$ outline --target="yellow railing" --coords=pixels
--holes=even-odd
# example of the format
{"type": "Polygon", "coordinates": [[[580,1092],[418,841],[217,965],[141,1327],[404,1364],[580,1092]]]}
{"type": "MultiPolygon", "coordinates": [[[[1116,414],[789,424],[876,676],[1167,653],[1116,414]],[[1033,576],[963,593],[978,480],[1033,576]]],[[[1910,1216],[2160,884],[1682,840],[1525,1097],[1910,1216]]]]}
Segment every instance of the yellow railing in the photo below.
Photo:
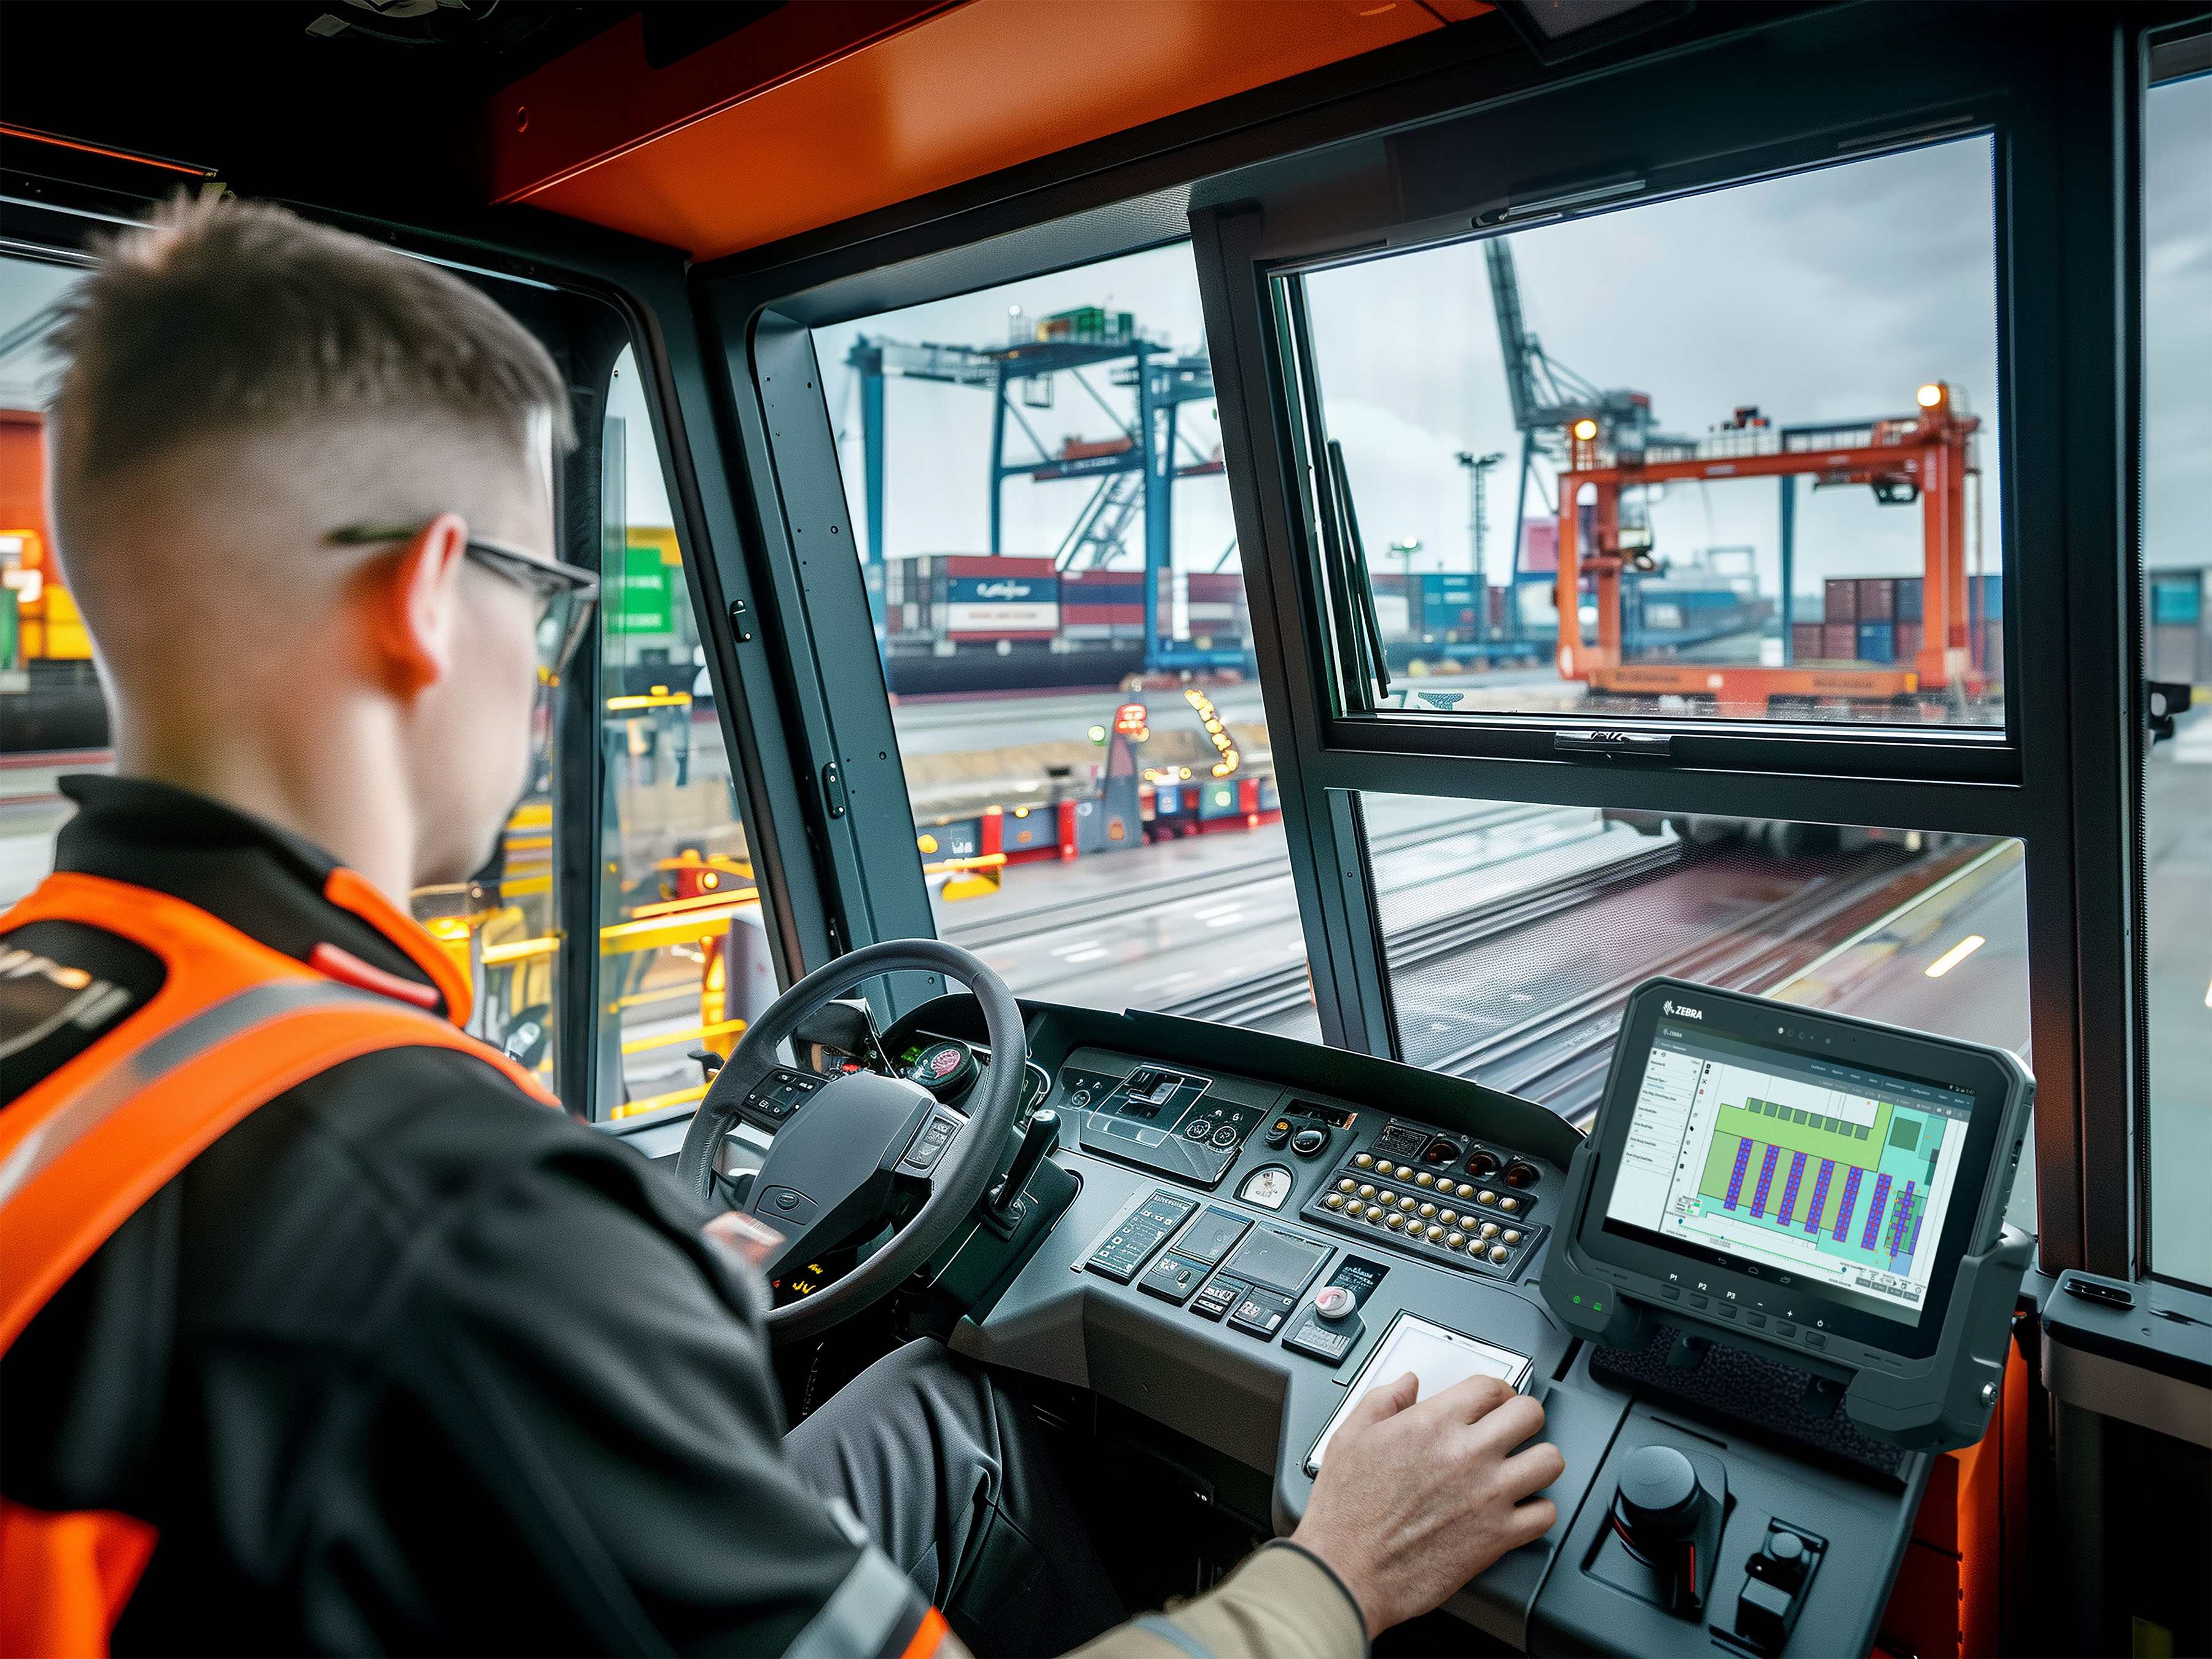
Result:
{"type": "Polygon", "coordinates": [[[693,942],[720,932],[722,926],[757,900],[756,895],[726,898],[715,907],[682,913],[672,916],[652,916],[604,927],[600,931],[600,952],[603,956],[625,954],[693,942]]]}
{"type": "Polygon", "coordinates": [[[708,1085],[702,1083],[688,1089],[617,1105],[610,1115],[611,1118],[619,1119],[644,1114],[666,1107],[702,1099],[708,1091],[708,1085]]]}
{"type": "Polygon", "coordinates": [[[622,1044],[622,1053],[628,1054],[691,1041],[702,1041],[710,1037],[740,1033],[746,1028],[747,1023],[744,1019],[731,1019],[707,1024],[677,1033],[633,1039],[622,1044]]]}
{"type": "Polygon", "coordinates": [[[563,935],[553,934],[502,945],[489,945],[483,949],[482,959],[486,967],[502,966],[556,953],[563,941],[563,935]]]}
{"type": "Polygon", "coordinates": [[[631,914],[634,921],[698,912],[719,906],[728,906],[757,901],[757,888],[733,888],[729,890],[707,893],[687,898],[653,902],[635,907],[631,914]]]}
{"type": "Polygon", "coordinates": [[[611,712],[621,712],[665,707],[688,707],[693,700],[688,693],[662,693],[654,695],[638,695],[613,697],[606,700],[605,708],[611,712]]]}

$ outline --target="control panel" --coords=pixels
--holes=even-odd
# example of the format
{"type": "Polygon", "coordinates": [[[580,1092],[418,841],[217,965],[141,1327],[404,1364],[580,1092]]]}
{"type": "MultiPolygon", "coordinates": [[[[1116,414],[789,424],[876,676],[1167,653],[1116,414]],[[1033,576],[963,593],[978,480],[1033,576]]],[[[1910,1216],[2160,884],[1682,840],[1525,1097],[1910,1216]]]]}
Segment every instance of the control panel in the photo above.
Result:
{"type": "MultiPolygon", "coordinates": [[[[1060,1224],[986,1317],[955,1333],[957,1351],[1091,1390],[1249,1468],[1274,1469],[1270,1520],[1279,1533],[1297,1525],[1334,1437],[1365,1391],[1412,1372],[1426,1395],[1480,1373],[1540,1398],[1566,1471],[1549,1490],[1558,1517],[1543,1539],[1510,1553],[1451,1598],[1445,1608],[1510,1651],[1770,1655],[1870,1650],[1929,1478],[1927,1454],[1866,1441],[1838,1405],[1834,1342],[1788,1357],[1729,1346],[1730,1332],[1771,1329],[1694,1304],[1695,1284],[1657,1281],[1648,1343],[1631,1349],[1589,1334],[1553,1296],[1580,1234],[1576,1178],[1593,1150],[1583,1137],[1533,1104],[1390,1064],[1178,1020],[1057,1009],[1034,1012],[1030,1053],[1052,1073],[1048,1102],[1073,1129],[1054,1155],[1081,1183],[1060,1224]]],[[[961,1056],[915,1051],[909,1062],[958,1081],[961,1056]]],[[[1613,1290],[1580,1288],[1593,1316],[1611,1314],[1613,1290]]]]}
{"type": "Polygon", "coordinates": [[[1062,1072],[1060,1084],[1083,1147],[1211,1188],[1220,1181],[1265,1115],[1266,1106],[1247,1085],[1239,1100],[1237,1085],[1181,1068],[1135,1062],[1122,1077],[1073,1066],[1062,1072]]]}
{"type": "MultiPolygon", "coordinates": [[[[1331,1246],[1293,1230],[1253,1218],[1221,1205],[1199,1203],[1167,1190],[1155,1188],[1092,1250],[1085,1264],[1088,1270],[1121,1283],[1135,1282],[1143,1292],[1243,1334],[1266,1341],[1282,1333],[1307,1285],[1334,1253],[1331,1246]]],[[[1351,1311],[1350,1294],[1340,1288],[1328,1306],[1337,1316],[1351,1311]]]]}
{"type": "Polygon", "coordinates": [[[1345,1156],[1301,1212],[1309,1220],[1378,1235],[1453,1265],[1510,1279],[1517,1276],[1533,1257],[1549,1229],[1536,1215],[1559,1174],[1516,1152],[1394,1118],[1345,1156]]]}

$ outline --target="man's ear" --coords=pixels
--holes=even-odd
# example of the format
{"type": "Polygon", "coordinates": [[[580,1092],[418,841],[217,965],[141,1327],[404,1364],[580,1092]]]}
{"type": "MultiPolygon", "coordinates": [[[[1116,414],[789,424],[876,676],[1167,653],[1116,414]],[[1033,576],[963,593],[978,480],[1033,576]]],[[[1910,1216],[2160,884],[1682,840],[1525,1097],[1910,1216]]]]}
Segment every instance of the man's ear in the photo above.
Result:
{"type": "Polygon", "coordinates": [[[445,678],[452,669],[456,644],[461,568],[465,561],[470,527],[459,514],[449,511],[438,515],[392,557],[374,562],[365,573],[374,622],[370,640],[385,676],[397,694],[410,696],[445,678]]]}

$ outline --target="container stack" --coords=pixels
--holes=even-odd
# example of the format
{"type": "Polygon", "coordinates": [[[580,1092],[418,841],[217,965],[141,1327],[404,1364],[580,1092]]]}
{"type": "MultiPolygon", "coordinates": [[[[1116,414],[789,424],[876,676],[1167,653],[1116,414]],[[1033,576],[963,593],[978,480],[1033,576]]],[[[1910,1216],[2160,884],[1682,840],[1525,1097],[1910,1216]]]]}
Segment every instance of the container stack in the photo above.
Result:
{"type": "MultiPolygon", "coordinates": [[[[1915,661],[1923,642],[1924,584],[1920,577],[1830,578],[1825,585],[1823,622],[1792,624],[1792,655],[1796,661],[1849,661],[1905,666],[1915,661]]],[[[2003,624],[2002,576],[1989,574],[1969,580],[1969,633],[1974,667],[1994,679],[2002,678],[2003,624]],[[1980,638],[1971,637],[1978,609],[1980,638]]]]}
{"type": "Polygon", "coordinates": [[[1243,650],[1250,630],[1241,573],[1193,574],[1186,576],[1188,629],[1191,642],[1201,650],[1243,650]]]}
{"type": "Polygon", "coordinates": [[[1060,579],[1061,635],[1073,649],[1092,649],[1118,642],[1141,644],[1144,629],[1143,572],[1137,570],[1115,571],[1090,570],[1064,573],[1060,579]]]}

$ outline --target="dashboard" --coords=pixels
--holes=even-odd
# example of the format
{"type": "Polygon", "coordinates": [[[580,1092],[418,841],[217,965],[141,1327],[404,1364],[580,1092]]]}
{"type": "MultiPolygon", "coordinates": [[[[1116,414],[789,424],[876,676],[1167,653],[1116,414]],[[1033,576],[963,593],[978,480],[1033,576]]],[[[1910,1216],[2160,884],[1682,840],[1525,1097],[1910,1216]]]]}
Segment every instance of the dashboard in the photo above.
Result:
{"type": "MultiPolygon", "coordinates": [[[[1024,1114],[1050,1105],[1062,1124],[1054,1162],[1076,1180],[1074,1195],[1032,1255],[952,1330],[951,1346],[974,1358],[1096,1391],[1272,1476],[1274,1526],[1288,1532],[1302,1516],[1333,1426],[1377,1373],[1414,1354],[1425,1390],[1483,1370],[1540,1399],[1568,1471],[1551,1492],[1559,1515],[1551,1534],[1503,1559],[1446,1603],[1449,1611],[1517,1650],[1532,1652],[1868,1651],[1910,1534],[1931,1459],[1868,1441],[1823,1402],[1812,1376],[1765,1361],[1687,1368],[1668,1361],[1683,1333],[1662,1327],[1646,1352],[1626,1354],[1582,1341],[1547,1306],[1540,1288],[1580,1133],[1529,1102],[1382,1060],[1189,1021],[1025,1004],[1033,1070],[1024,1114]],[[1614,1496],[1629,1460],[1661,1454],[1697,1468],[1705,1490],[1719,1492],[1690,1618],[1625,1542],[1614,1496]],[[1789,1553],[1788,1621],[1759,1622],[1777,1551],[1789,1553]]],[[[990,1064],[975,1004],[957,995],[924,1006],[885,1034],[886,1047],[908,1070],[990,1064]]]]}

